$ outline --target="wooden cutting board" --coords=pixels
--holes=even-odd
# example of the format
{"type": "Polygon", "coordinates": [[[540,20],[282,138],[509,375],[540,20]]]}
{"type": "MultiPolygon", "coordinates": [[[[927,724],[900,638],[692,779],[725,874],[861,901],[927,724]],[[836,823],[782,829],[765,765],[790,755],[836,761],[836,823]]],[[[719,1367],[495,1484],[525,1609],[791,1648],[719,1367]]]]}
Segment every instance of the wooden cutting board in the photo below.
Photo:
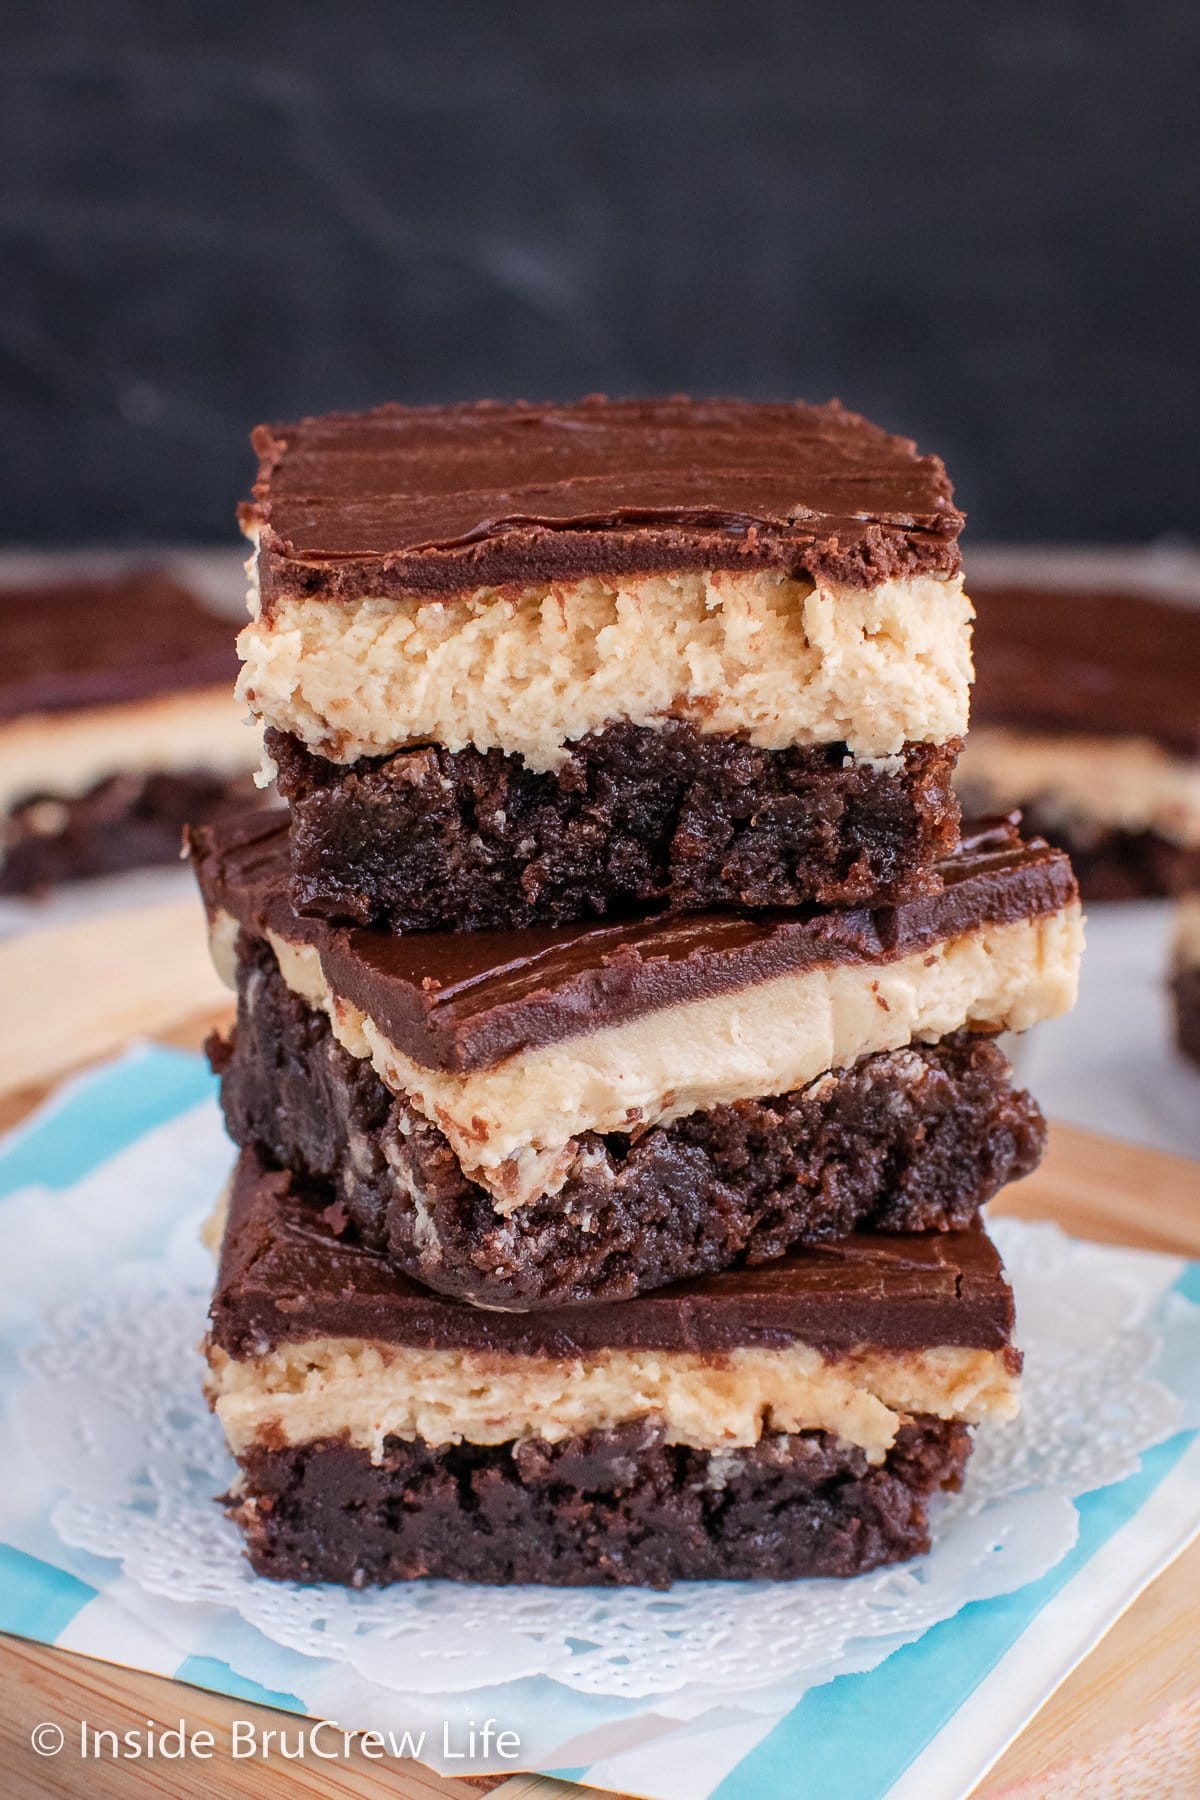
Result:
{"type": "MultiPolygon", "coordinates": [[[[1200,1791],[1200,1555],[1197,1544],[1157,1579],[1046,1704],[975,1791],[975,1800],[1049,1800],[1053,1797],[1143,1794],[1174,1800],[1200,1791]]],[[[0,1129],[21,1119],[62,1075],[141,1037],[193,1047],[232,1010],[206,961],[199,903],[183,901],[148,906],[0,943],[0,990],[9,1019],[22,1019],[22,1033],[7,1031],[0,1047],[0,1129]]],[[[209,1728],[222,1743],[234,1718],[274,1722],[265,1708],[0,1635],[0,1790],[26,1800],[75,1798],[82,1774],[75,1757],[38,1758],[28,1746],[30,1729],[42,1720],[120,1730],[185,1718],[191,1730],[209,1728]]],[[[1059,1126],[1041,1170],[997,1201],[994,1212],[1054,1219],[1074,1235],[1200,1257],[1200,1165],[1059,1126]]],[[[253,1763],[90,1764],[86,1786],[89,1795],[126,1797],[133,1791],[209,1800],[215,1788],[223,1796],[327,1795],[333,1800],[468,1800],[486,1792],[496,1800],[545,1800],[584,1792],[540,1776],[446,1781],[418,1767],[352,1760],[318,1765],[253,1763]]]]}

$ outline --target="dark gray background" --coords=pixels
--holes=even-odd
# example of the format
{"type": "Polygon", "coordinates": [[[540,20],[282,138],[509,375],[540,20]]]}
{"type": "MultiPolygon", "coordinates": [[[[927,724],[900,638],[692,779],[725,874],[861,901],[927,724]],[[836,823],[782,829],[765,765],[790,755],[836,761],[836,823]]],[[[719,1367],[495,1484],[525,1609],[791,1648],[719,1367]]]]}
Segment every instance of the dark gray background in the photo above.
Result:
{"type": "Polygon", "coordinates": [[[11,544],[225,538],[252,468],[244,437],[256,419],[394,399],[683,391],[841,398],[944,453],[977,537],[1122,540],[1200,531],[1196,343],[1200,322],[1200,7],[1186,2],[812,5],[770,0],[512,0],[194,0],[7,0],[0,29],[0,455],[0,535],[11,544]]]}

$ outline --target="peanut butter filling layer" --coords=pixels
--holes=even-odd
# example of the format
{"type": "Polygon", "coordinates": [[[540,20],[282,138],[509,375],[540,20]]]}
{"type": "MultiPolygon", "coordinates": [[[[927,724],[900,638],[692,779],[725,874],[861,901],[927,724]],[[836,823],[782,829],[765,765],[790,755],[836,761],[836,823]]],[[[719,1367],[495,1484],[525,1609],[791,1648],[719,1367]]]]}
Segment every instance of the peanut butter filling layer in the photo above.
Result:
{"type": "Polygon", "coordinates": [[[768,1349],[749,1346],[715,1358],[688,1353],[613,1350],[560,1360],[491,1352],[405,1348],[348,1337],[281,1345],[262,1356],[239,1361],[210,1345],[208,1394],[236,1456],[253,1446],[273,1448],[341,1437],[379,1460],[387,1437],[491,1445],[532,1438],[553,1442],[646,1419],[662,1427],[668,1442],[715,1450],[755,1445],[763,1434],[823,1430],[864,1451],[873,1463],[882,1463],[905,1419],[916,1414],[973,1423],[986,1418],[1011,1419],[1018,1411],[1018,1383],[1010,1353],[948,1345],[920,1351],[885,1351],[869,1347],[829,1360],[807,1343],[768,1349]]]}
{"type": "Polygon", "coordinates": [[[650,727],[667,718],[689,721],[703,731],[742,734],[766,749],[844,742],[853,757],[897,756],[907,743],[943,743],[967,730],[972,609],[959,576],[909,576],[865,589],[802,581],[771,571],[702,571],[467,591],[433,602],[398,595],[329,602],[299,593],[273,594],[270,609],[261,608],[252,562],[251,621],[240,635],[241,697],[260,718],[335,762],[348,763],[426,742],[519,754],[536,772],[554,768],[565,758],[565,745],[618,719],[650,727]]]}

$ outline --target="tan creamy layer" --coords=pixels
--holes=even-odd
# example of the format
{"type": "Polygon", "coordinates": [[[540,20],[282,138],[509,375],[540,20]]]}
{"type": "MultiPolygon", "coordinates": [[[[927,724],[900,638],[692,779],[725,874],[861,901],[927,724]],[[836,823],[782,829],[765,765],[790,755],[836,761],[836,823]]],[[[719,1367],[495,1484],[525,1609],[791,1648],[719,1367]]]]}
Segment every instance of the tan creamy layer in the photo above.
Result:
{"type": "Polygon", "coordinates": [[[1176,907],[1174,919],[1172,953],[1173,966],[1178,970],[1200,967],[1200,894],[1186,896],[1176,907]]]}
{"type": "Polygon", "coordinates": [[[553,768],[563,759],[565,744],[616,719],[652,727],[667,717],[688,720],[705,732],[739,732],[764,748],[845,742],[854,756],[897,755],[907,742],[943,742],[967,729],[972,609],[959,577],[898,579],[867,591],[813,585],[770,573],[696,573],[531,587],[513,596],[485,589],[437,602],[378,598],[335,604],[298,595],[275,600],[267,617],[250,590],[252,621],[240,634],[241,696],[266,723],[287,731],[324,756],[343,763],[424,742],[518,753],[535,771],[553,768]]]}
{"type": "Polygon", "coordinates": [[[765,1433],[822,1429],[865,1451],[872,1462],[882,1462],[906,1416],[918,1413],[967,1422],[1016,1416],[1019,1386],[1002,1353],[948,1345],[915,1353],[866,1349],[830,1362],[805,1343],[778,1349],[744,1348],[715,1360],[693,1354],[613,1350],[567,1361],[496,1353],[402,1348],[355,1339],[325,1339],[280,1347],[264,1356],[240,1361],[210,1347],[208,1392],[235,1455],[258,1443],[276,1447],[344,1436],[379,1460],[387,1436],[442,1444],[461,1441],[490,1445],[531,1437],[554,1441],[645,1419],[662,1425],[668,1442],[717,1449],[751,1446],[765,1433]]]}
{"type": "MultiPolygon", "coordinates": [[[[400,1052],[363,1012],[332,994],[314,950],[270,935],[283,978],[309,1005],[328,1014],[335,1037],[351,1055],[370,1061],[391,1092],[403,1095],[444,1133],[469,1177],[486,1188],[502,1214],[561,1187],[581,1154],[577,1135],[644,1128],[727,1102],[782,1094],[875,1052],[898,1049],[915,1040],[934,1041],[960,1028],[1019,1031],[1068,1010],[1075,998],[1082,934],[1081,911],[1076,903],[1057,913],[977,930],[889,963],[823,965],[724,995],[658,1010],[463,1075],[425,1068],[400,1052]]],[[[230,923],[214,921],[214,961],[229,980],[230,923]]]]}
{"type": "Polygon", "coordinates": [[[246,722],[245,710],[225,684],[114,705],[19,717],[0,725],[0,811],[6,811],[35,794],[74,799],[112,776],[205,770],[228,775],[253,771],[261,759],[261,732],[246,722]]]}
{"type": "Polygon", "coordinates": [[[1016,807],[1037,805],[1040,818],[1065,827],[1075,824],[1136,833],[1149,831],[1181,847],[1200,847],[1200,762],[1174,756],[1150,740],[1137,737],[1054,737],[998,728],[973,730],[958,764],[956,784],[982,810],[1004,812],[1016,807]]]}

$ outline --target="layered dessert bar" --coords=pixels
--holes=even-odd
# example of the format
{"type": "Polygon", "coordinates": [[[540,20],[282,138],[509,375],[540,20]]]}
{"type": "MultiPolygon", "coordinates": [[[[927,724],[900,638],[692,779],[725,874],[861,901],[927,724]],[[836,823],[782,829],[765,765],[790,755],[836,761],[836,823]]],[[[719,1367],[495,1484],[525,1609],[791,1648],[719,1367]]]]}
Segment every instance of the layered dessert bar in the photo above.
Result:
{"type": "Polygon", "coordinates": [[[253,541],[251,622],[241,633],[242,695],[267,728],[266,746],[291,814],[292,896],[300,912],[394,931],[503,929],[642,910],[851,904],[931,893],[960,821],[951,778],[968,711],[971,612],[959,569],[960,516],[941,462],[837,406],[595,400],[570,406],[484,405],[337,415],[257,430],[260,474],[242,523],[253,541]]]}
{"type": "Polygon", "coordinates": [[[241,1470],[229,1503],[257,1572],[276,1578],[364,1585],[427,1577],[474,1581],[667,1585],[676,1579],[849,1576],[926,1550],[930,1497],[961,1482],[974,1422],[1014,1415],[1020,1359],[1011,1342],[1013,1302],[994,1249],[980,1228],[914,1237],[850,1237],[760,1269],[730,1272],[605,1307],[562,1308],[529,1315],[487,1311],[436,1297],[398,1276],[379,1253],[340,1238],[324,1203],[244,1151],[233,1178],[208,1343],[208,1392],[241,1470]]]}
{"type": "Polygon", "coordinates": [[[1174,931],[1171,984],[1175,1013],[1177,1042],[1183,1054],[1200,1065],[1200,892],[1185,897],[1178,906],[1174,931]]]}
{"type": "Polygon", "coordinates": [[[206,822],[252,802],[260,745],[232,691],[237,671],[230,623],[164,574],[141,570],[110,579],[81,579],[0,591],[0,893],[17,894],[64,881],[178,859],[184,822],[206,822]]]}
{"type": "Polygon", "coordinates": [[[1069,851],[1085,898],[1110,899],[1177,893],[1200,886],[1200,608],[1147,593],[1055,587],[974,585],[976,675],[971,736],[958,767],[958,787],[967,811],[1021,809],[1027,825],[1069,851]]]}
{"type": "Polygon", "coordinates": [[[497,933],[387,935],[299,914],[289,900],[287,826],[268,815],[191,837],[218,967],[240,997],[235,1040],[215,1048],[227,1120],[236,1142],[322,1186],[332,1223],[434,1289],[486,1306],[518,1309],[592,1299],[614,1301],[692,1274],[780,1256],[791,1247],[865,1227],[902,1232],[963,1226],[998,1188],[1035,1165],[1043,1144],[1043,1121],[989,1036],[1059,1014],[1073,1002],[1082,934],[1077,894],[1067,857],[1002,820],[973,834],[937,866],[935,892],[888,907],[759,914],[688,914],[497,933]]]}

